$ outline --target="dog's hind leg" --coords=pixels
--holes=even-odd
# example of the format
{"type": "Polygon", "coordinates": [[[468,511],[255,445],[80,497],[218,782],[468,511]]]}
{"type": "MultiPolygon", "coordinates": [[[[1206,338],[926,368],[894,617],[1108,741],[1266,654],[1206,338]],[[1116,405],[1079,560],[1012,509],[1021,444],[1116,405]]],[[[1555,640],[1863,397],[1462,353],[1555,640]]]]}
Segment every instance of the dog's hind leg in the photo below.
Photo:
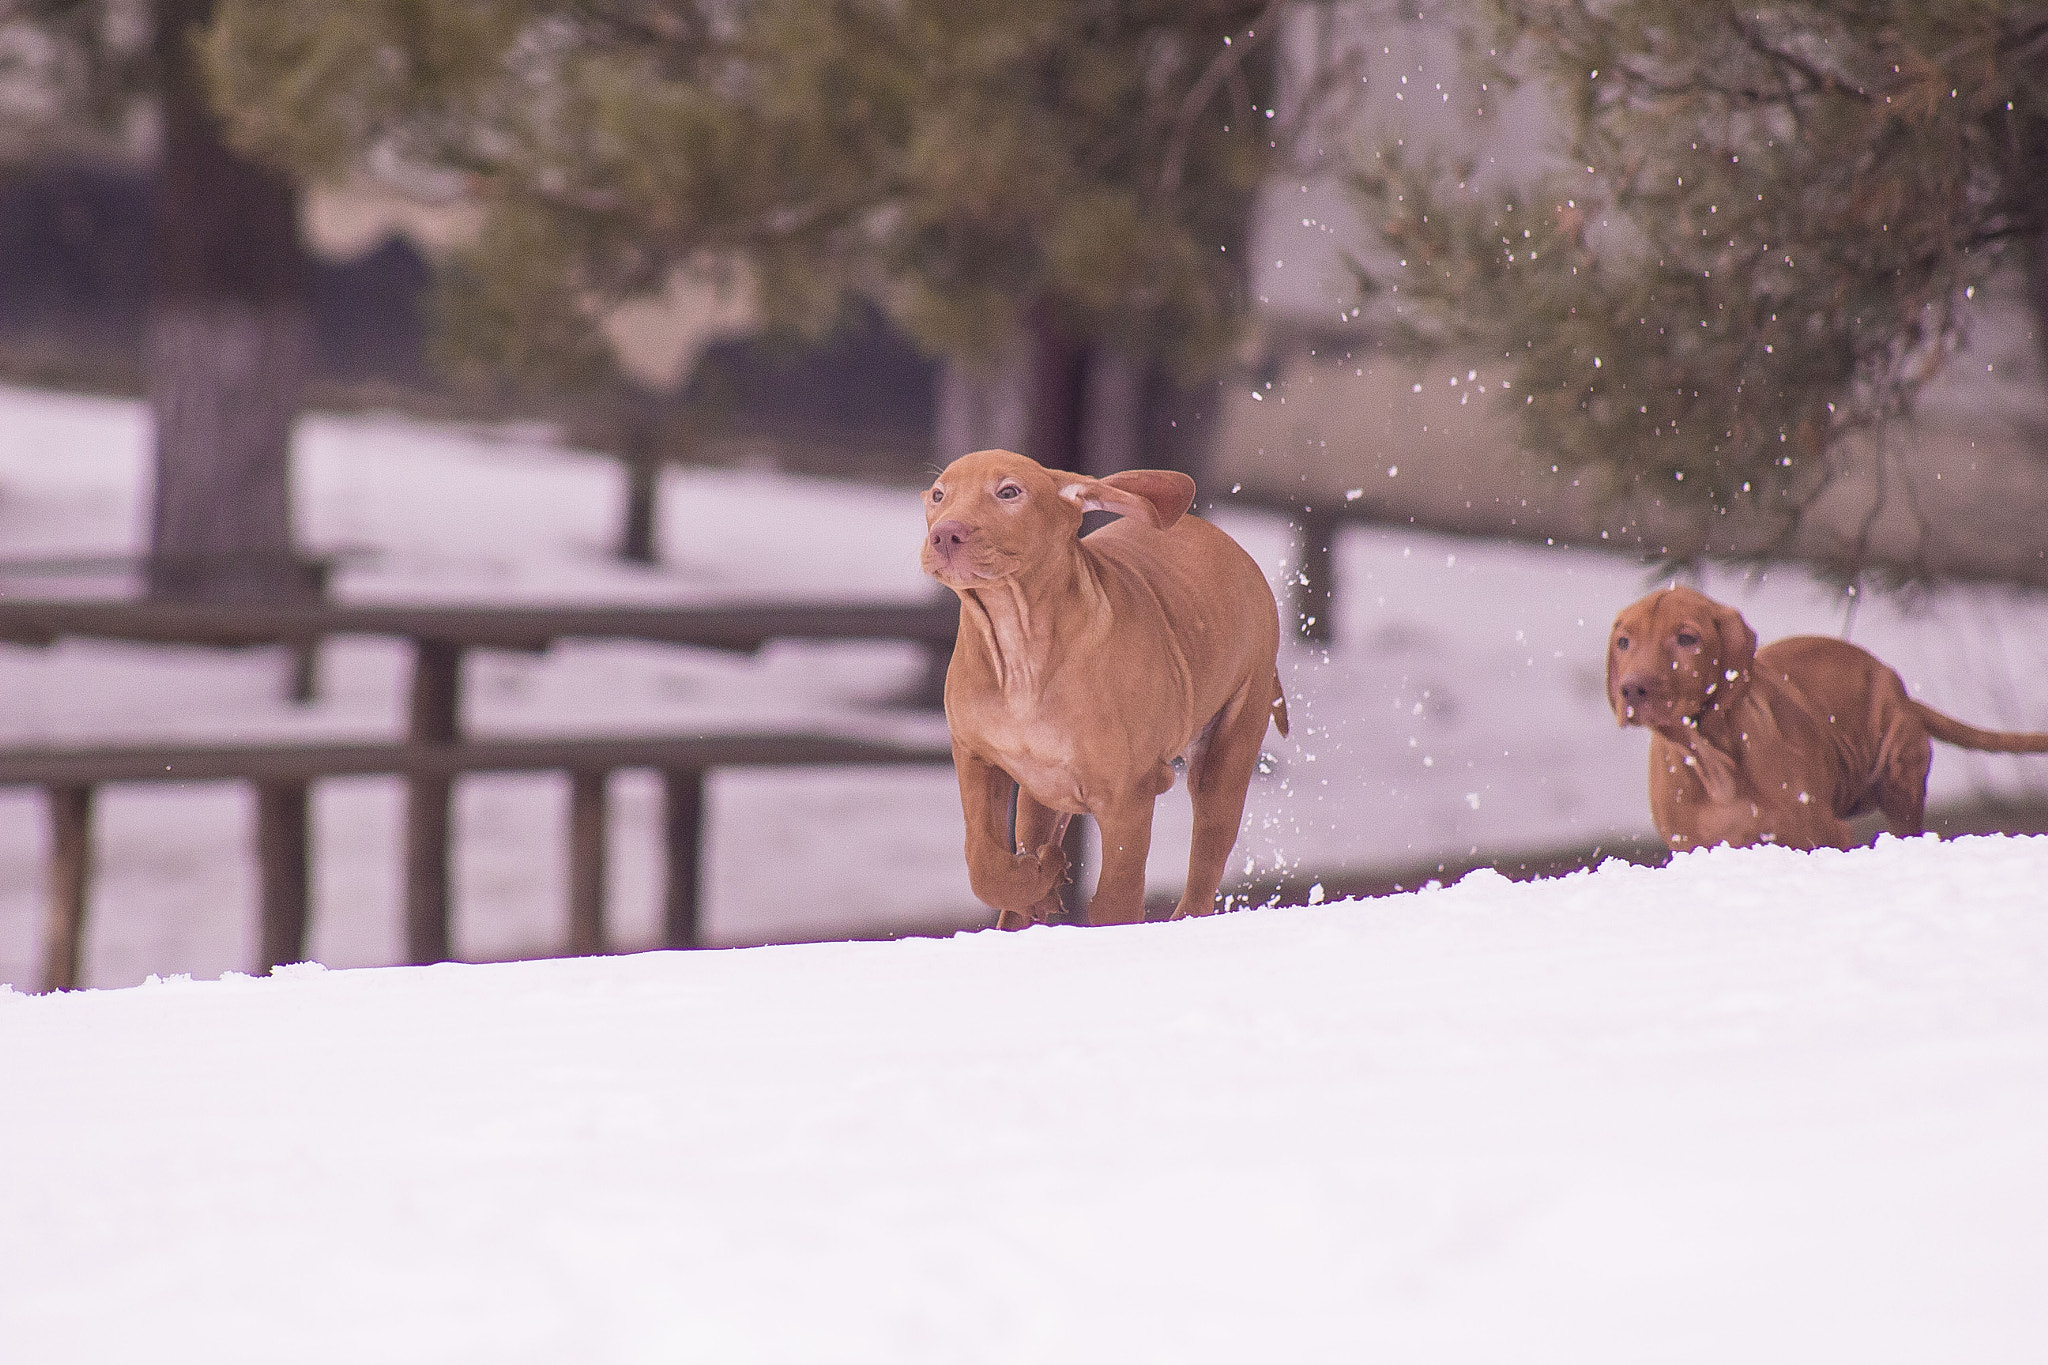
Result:
{"type": "Polygon", "coordinates": [[[1210,913],[1227,862],[1239,832],[1247,790],[1273,709],[1269,698],[1248,686],[1239,692],[1207,730],[1207,742],[1190,754],[1186,777],[1194,818],[1187,881],[1173,917],[1210,913]]]}

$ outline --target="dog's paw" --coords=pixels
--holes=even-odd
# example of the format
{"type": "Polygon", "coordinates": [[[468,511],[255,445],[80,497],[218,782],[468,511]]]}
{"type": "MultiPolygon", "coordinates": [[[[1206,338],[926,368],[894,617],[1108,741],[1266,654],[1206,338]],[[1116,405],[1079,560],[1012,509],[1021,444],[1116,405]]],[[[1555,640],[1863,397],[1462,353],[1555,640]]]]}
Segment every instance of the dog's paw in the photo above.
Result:
{"type": "Polygon", "coordinates": [[[1044,919],[1038,908],[1048,903],[1058,906],[1058,889],[1070,879],[1066,857],[1057,844],[1048,844],[1031,853],[995,854],[980,861],[970,860],[970,879],[979,900],[1003,913],[1005,927],[1023,927],[1009,922],[1014,918],[1037,923],[1044,919]]]}
{"type": "Polygon", "coordinates": [[[1031,907],[1029,913],[1034,923],[1051,924],[1062,924],[1074,922],[1068,913],[1056,888],[1031,907]]]}
{"type": "Polygon", "coordinates": [[[1071,869],[1064,849],[1057,841],[1040,846],[1033,854],[1019,855],[1019,863],[1029,867],[1031,883],[1036,887],[1031,899],[1040,900],[1050,896],[1056,899],[1057,889],[1071,881],[1071,869]]]}
{"type": "Polygon", "coordinates": [[[1062,924],[1072,922],[1056,888],[1023,910],[1004,910],[999,912],[996,927],[1003,930],[1016,930],[1043,924],[1062,924]]]}

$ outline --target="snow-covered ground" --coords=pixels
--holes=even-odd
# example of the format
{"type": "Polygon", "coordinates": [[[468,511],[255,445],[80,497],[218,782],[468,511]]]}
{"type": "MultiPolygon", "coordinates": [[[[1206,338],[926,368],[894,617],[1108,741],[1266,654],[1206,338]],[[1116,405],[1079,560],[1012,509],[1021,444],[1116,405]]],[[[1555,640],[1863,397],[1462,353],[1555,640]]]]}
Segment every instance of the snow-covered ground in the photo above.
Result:
{"type": "MultiPolygon", "coordinates": [[[[1255,782],[1236,870],[1402,867],[1476,850],[1533,851],[1647,833],[1641,734],[1617,731],[1601,699],[1601,652],[1613,612],[1651,586],[1639,565],[1622,558],[1357,527],[1338,546],[1337,646],[1327,654],[1290,645],[1283,667],[1296,734],[1269,740],[1275,771],[1255,782]]],[[[619,499],[612,463],[552,446],[541,433],[450,428],[378,416],[312,416],[300,426],[297,479],[301,541],[345,556],[337,592],[352,599],[682,601],[764,597],[916,599],[933,590],[916,569],[920,505],[909,493],[749,472],[673,471],[664,485],[664,568],[630,571],[606,557],[619,499]]],[[[801,774],[734,771],[713,778],[707,887],[709,932],[719,942],[787,940],[973,922],[951,774],[898,770],[801,774]]],[[[466,706],[477,733],[644,731],[779,723],[937,733],[942,722],[881,707],[919,675],[918,652],[900,645],[777,646],[753,659],[619,642],[566,645],[543,657],[479,654],[468,665],[466,706]]],[[[0,743],[286,735],[396,735],[409,664],[401,644],[349,639],[325,650],[320,702],[300,709],[280,701],[280,658],[71,641],[48,649],[0,648],[0,743]]],[[[90,983],[128,985],[153,972],[212,976],[248,965],[255,950],[248,796],[225,786],[109,789],[100,802],[97,886],[85,955],[90,983]]],[[[146,485],[145,422],[132,403],[0,389],[0,558],[131,553],[139,546],[146,485]]],[[[1860,607],[1853,636],[1899,668],[1918,695],[1977,723],[2048,729],[2048,603],[1976,588],[1860,607]]],[[[565,783],[547,776],[469,779],[458,795],[456,948],[478,960],[543,952],[563,941],[565,783]]],[[[327,782],[316,794],[314,956],[331,966],[383,964],[400,958],[400,796],[387,780],[327,782]]],[[[0,792],[0,982],[38,977],[43,820],[34,793],[0,792]]],[[[655,942],[660,878],[657,794],[648,775],[626,773],[614,789],[614,942],[629,949],[655,942]]],[[[1843,599],[1798,573],[1754,583],[1714,574],[1705,587],[1740,604],[1763,637],[1843,628],[1843,599]]],[[[1991,792],[2048,795],[2048,762],[1940,751],[1934,769],[1936,802],[1991,792]]],[[[1216,515],[1281,582],[1292,545],[1277,517],[1226,509],[1216,515]]],[[[1162,798],[1151,873],[1157,890],[1177,887],[1189,826],[1183,795],[1162,798]]],[[[24,595],[91,585],[0,574],[0,590],[24,595]]]]}
{"type": "Polygon", "coordinates": [[[2048,1358],[2048,991],[2048,839],[1884,842],[1852,854],[1727,849],[1523,886],[1480,873],[1455,887],[1384,899],[1145,926],[567,961],[325,972],[0,1000],[0,1358],[26,1362],[1133,1362],[1558,1362],[1562,1365],[2022,1364],[2048,1358]]]}

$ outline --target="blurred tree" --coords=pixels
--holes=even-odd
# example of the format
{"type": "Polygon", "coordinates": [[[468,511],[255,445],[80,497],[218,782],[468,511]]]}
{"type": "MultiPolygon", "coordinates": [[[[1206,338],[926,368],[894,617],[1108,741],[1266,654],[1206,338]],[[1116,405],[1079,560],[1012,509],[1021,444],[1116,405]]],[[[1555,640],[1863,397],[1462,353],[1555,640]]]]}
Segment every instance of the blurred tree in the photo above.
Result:
{"type": "Polygon", "coordinates": [[[152,228],[152,300],[142,354],[155,434],[149,587],[158,596],[236,598],[293,595],[307,588],[306,572],[292,552],[288,447],[307,362],[306,262],[298,239],[296,190],[290,178],[227,147],[206,95],[196,44],[211,16],[212,0],[13,0],[0,9],[0,135],[10,156],[155,151],[156,197],[152,228]]]}
{"type": "Polygon", "coordinates": [[[459,175],[488,213],[481,235],[451,269],[442,312],[451,359],[477,373],[550,385],[600,383],[612,362],[601,339],[607,314],[626,301],[659,293],[680,270],[743,277],[771,324],[822,332],[855,294],[875,301],[922,345],[973,372],[1023,374],[1021,441],[1047,464],[1079,463],[1087,393],[1123,395],[1127,426],[1155,373],[1184,382],[1214,371],[1245,312],[1242,258],[1253,192],[1284,144],[1272,111],[1272,55],[1282,6],[1262,0],[618,0],[223,0],[207,54],[241,146],[312,175],[364,166],[459,175]]]}
{"type": "Polygon", "coordinates": [[[1504,65],[1563,90],[1568,132],[1565,169],[1520,188],[1487,183],[1472,167],[1384,148],[1358,184],[1402,268],[1365,272],[1421,306],[1438,334],[1494,348],[1516,368],[1510,396],[1531,449],[1602,476],[1620,496],[1647,491],[1692,515],[1702,545],[1715,516],[1751,517],[1788,538],[1822,489],[1848,471],[1854,433],[1901,414],[1963,340],[1970,301],[2014,251],[2039,253],[2048,223],[2048,5],[1997,0],[1794,0],[1763,7],[1731,0],[1494,0],[1482,11],[1504,65]]]}

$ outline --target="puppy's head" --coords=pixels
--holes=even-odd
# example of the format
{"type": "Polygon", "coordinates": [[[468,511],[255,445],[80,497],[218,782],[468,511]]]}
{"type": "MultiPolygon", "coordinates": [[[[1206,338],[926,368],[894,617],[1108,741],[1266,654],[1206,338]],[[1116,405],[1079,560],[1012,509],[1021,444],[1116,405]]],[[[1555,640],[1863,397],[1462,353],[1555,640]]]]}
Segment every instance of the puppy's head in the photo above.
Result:
{"type": "Polygon", "coordinates": [[[1730,707],[1749,685],[1756,647],[1756,636],[1738,612],[1691,589],[1674,586],[1645,597],[1619,612],[1610,635],[1606,669],[1608,699],[1619,724],[1663,730],[1696,724],[1709,709],[1730,707]]]}
{"type": "Polygon", "coordinates": [[[1076,539],[1084,510],[1109,511],[1163,530],[1177,522],[1192,503],[1196,487],[1190,477],[1173,471],[1143,470],[1121,472],[1099,480],[1046,468],[1022,455],[991,449],[961,457],[940,474],[924,495],[927,532],[920,556],[922,570],[950,588],[980,588],[1017,575],[1056,554],[1076,539]]]}

